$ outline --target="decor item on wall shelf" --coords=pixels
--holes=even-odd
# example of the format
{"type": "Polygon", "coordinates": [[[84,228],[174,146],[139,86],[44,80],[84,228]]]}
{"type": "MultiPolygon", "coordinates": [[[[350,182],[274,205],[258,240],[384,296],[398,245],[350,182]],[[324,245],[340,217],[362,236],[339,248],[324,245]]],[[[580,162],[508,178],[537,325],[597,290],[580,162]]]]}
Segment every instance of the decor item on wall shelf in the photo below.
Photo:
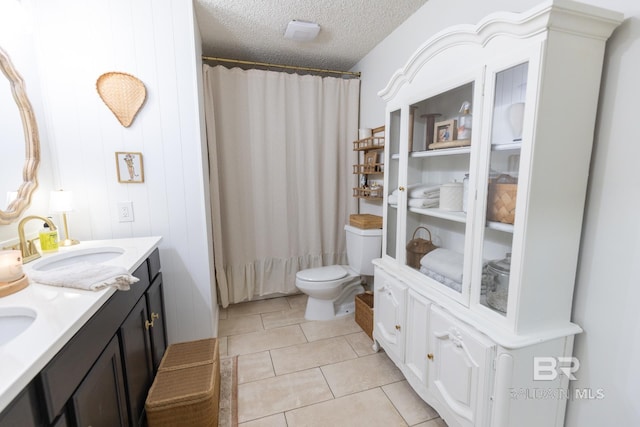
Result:
{"type": "Polygon", "coordinates": [[[508,120],[510,126],[513,133],[513,141],[517,142],[522,140],[522,136],[524,119],[525,102],[518,102],[510,105],[507,110],[508,120]]]}
{"type": "Polygon", "coordinates": [[[118,182],[123,183],[144,183],[144,175],[142,153],[138,152],[115,152],[116,159],[118,182]]]}
{"type": "Polygon", "coordinates": [[[457,120],[453,119],[435,123],[434,133],[435,143],[446,142],[450,142],[456,139],[457,135],[457,120]]]}
{"type": "Polygon", "coordinates": [[[65,235],[65,239],[59,242],[59,246],[72,246],[80,243],[78,240],[70,238],[67,219],[67,213],[74,211],[73,195],[72,191],[65,191],[61,189],[59,190],[50,192],[50,206],[49,206],[51,213],[61,213],[63,217],[63,222],[65,235]]]}
{"type": "Polygon", "coordinates": [[[425,142],[424,150],[428,149],[434,141],[434,136],[435,122],[436,118],[442,115],[439,113],[432,113],[428,114],[424,114],[419,117],[426,119],[425,142]]]}
{"type": "Polygon", "coordinates": [[[130,74],[119,72],[108,72],[100,76],[96,83],[97,90],[102,100],[113,113],[121,124],[125,127],[129,127],[144,103],[146,98],[146,89],[142,81],[130,74]]]}

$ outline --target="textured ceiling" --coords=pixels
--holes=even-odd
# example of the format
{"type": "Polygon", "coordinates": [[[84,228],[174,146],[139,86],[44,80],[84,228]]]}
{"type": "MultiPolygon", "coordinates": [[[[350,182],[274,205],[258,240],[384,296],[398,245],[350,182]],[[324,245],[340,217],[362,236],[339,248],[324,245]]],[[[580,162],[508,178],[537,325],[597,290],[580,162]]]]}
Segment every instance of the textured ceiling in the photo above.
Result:
{"type": "Polygon", "coordinates": [[[194,0],[197,19],[202,38],[203,55],[243,60],[339,70],[349,70],[374,47],[428,0],[194,0]],[[283,38],[287,23],[293,19],[319,23],[321,29],[317,38],[310,42],[299,42],[283,38]]]}

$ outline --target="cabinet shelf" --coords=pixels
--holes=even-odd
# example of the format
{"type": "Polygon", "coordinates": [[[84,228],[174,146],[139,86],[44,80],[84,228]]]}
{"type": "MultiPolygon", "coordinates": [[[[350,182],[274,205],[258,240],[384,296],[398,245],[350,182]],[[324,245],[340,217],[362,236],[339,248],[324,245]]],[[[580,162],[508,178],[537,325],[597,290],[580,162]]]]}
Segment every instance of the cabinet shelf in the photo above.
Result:
{"type": "Polygon", "coordinates": [[[521,142],[516,142],[512,143],[493,143],[491,146],[492,151],[501,151],[520,150],[522,145],[521,142]]]}
{"type": "Polygon", "coordinates": [[[512,234],[514,231],[514,225],[510,224],[492,221],[488,221],[486,225],[488,227],[487,228],[495,230],[501,231],[512,234]]]}
{"type": "Polygon", "coordinates": [[[370,200],[383,200],[383,188],[384,187],[380,186],[376,188],[353,188],[353,197],[365,199],[370,200]]]}
{"type": "Polygon", "coordinates": [[[373,164],[361,164],[353,165],[353,174],[372,175],[384,174],[384,163],[375,163],[373,164]]]}
{"type": "Polygon", "coordinates": [[[380,150],[384,150],[385,140],[384,136],[381,137],[377,136],[373,136],[359,140],[353,141],[353,151],[361,151],[380,150]]]}
{"type": "Polygon", "coordinates": [[[456,222],[465,223],[467,217],[466,213],[462,212],[458,212],[448,211],[437,208],[416,208],[410,207],[408,210],[411,212],[427,216],[435,217],[452,221],[456,222]]]}
{"type": "Polygon", "coordinates": [[[471,146],[466,146],[464,147],[448,148],[433,150],[419,151],[409,152],[409,158],[421,158],[428,157],[445,156],[454,155],[467,154],[471,153],[471,146]]]}

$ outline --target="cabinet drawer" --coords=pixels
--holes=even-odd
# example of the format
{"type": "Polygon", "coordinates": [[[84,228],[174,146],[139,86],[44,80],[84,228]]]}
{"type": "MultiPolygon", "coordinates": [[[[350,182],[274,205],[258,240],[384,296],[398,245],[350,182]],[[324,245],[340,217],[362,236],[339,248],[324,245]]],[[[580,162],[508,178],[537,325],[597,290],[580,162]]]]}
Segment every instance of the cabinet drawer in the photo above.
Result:
{"type": "Polygon", "coordinates": [[[104,350],[105,346],[117,332],[126,317],[146,290],[149,284],[149,273],[146,261],[132,274],[141,280],[133,285],[129,291],[117,291],[111,297],[58,353],[41,372],[41,376],[48,424],[55,419],[96,360],[104,350]]]}

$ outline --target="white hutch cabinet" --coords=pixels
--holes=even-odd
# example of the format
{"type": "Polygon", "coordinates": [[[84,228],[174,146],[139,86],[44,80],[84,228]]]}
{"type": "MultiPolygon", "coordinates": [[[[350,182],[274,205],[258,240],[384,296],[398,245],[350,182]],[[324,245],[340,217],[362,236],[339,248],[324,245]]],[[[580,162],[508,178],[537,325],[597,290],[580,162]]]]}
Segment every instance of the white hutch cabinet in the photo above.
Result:
{"type": "Polygon", "coordinates": [[[379,94],[387,102],[386,134],[383,257],[375,261],[374,347],[382,346],[419,395],[436,409],[450,426],[562,426],[570,378],[557,368],[577,368],[571,359],[574,335],[582,331],[570,318],[598,96],[606,40],[623,19],[621,14],[570,1],[552,1],[521,14],[496,13],[474,26],[460,25],[436,34],[421,46],[379,94]],[[405,248],[419,226],[429,229],[438,248],[417,265],[405,248]],[[440,185],[465,181],[461,206],[455,207],[461,184],[446,192],[440,185]],[[422,189],[433,196],[433,189],[441,188],[439,202],[422,203],[422,189]]]}

